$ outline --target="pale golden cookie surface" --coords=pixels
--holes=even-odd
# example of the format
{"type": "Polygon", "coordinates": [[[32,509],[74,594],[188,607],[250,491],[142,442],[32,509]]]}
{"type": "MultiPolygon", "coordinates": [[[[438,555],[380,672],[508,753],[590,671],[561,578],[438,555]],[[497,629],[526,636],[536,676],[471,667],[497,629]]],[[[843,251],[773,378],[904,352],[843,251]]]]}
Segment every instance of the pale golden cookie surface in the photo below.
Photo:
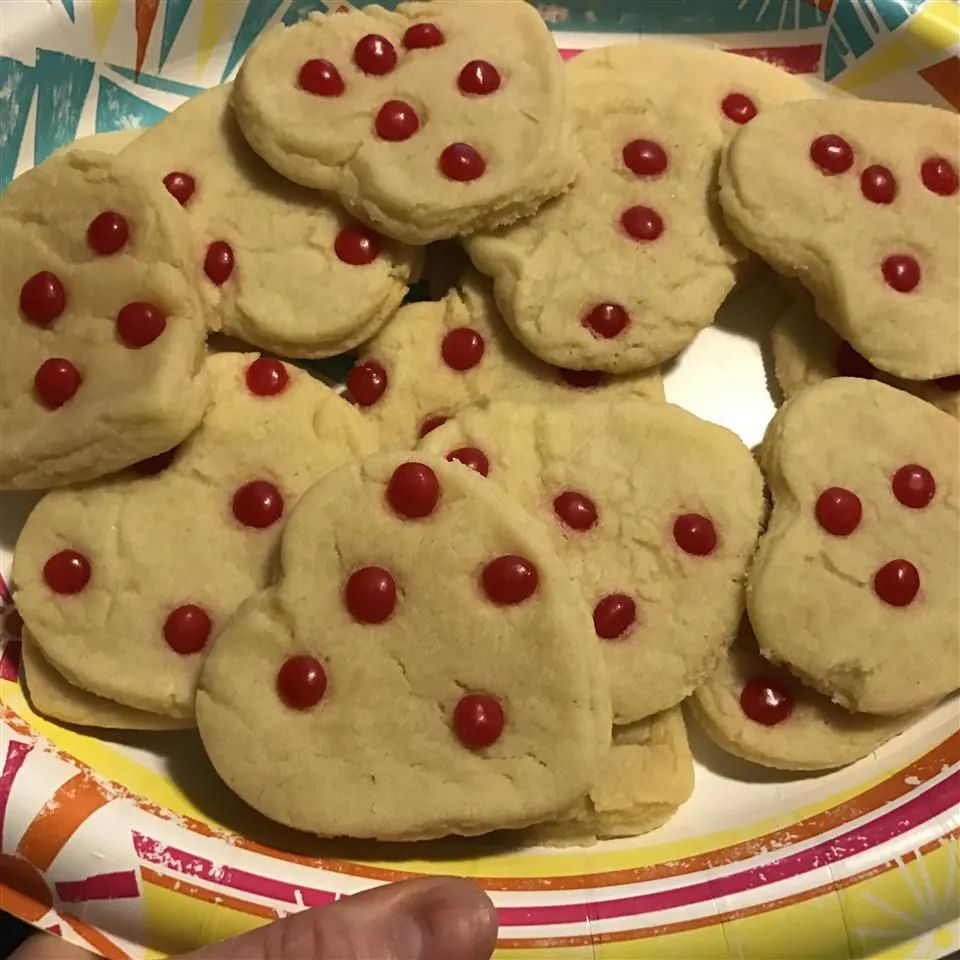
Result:
{"type": "Polygon", "coordinates": [[[187,223],[164,190],[135,168],[101,152],[62,152],[18,178],[0,195],[0,337],[0,417],[3,423],[3,442],[0,446],[0,488],[31,488],[58,486],[103,475],[174,446],[200,421],[209,393],[201,370],[205,327],[198,291],[199,269],[187,223]]]}
{"type": "Polygon", "coordinates": [[[18,608],[40,651],[69,682],[122,704],[180,718],[192,718],[196,678],[206,651],[238,604],[272,579],[281,531],[298,497],[326,471],[374,450],[379,439],[374,428],[334,392],[296,368],[247,354],[220,354],[206,361],[215,397],[201,425],[176,451],[100,481],[47,494],[30,515],[16,545],[13,570],[18,608]]]}
{"type": "Polygon", "coordinates": [[[785,404],[769,426],[763,447],[763,465],[773,497],[773,511],[750,573],[747,608],[762,654],[785,664],[807,682],[848,709],[879,714],[900,714],[920,708],[960,685],[960,596],[960,426],[955,419],[913,396],[876,381],[837,377],[806,389],[785,404]]]}
{"type": "Polygon", "coordinates": [[[563,405],[533,405],[502,401],[467,408],[424,438],[423,448],[470,465],[509,493],[544,524],[593,614],[593,640],[599,642],[606,660],[616,723],[628,723],[675,706],[706,677],[735,633],[743,607],[743,580],[759,531],[763,508],[761,472],[738,437],[673,405],[638,398],[563,405]]]}
{"type": "Polygon", "coordinates": [[[322,835],[408,839],[474,833],[546,820],[571,806],[594,783],[610,745],[610,711],[602,660],[589,635],[589,615],[544,532],[531,517],[481,478],[431,455],[404,456],[381,455],[333,472],[314,486],[297,507],[283,539],[279,580],[240,609],[204,664],[197,700],[197,719],[206,750],[221,776],[241,797],[272,819],[322,835]]]}
{"type": "Polygon", "coordinates": [[[375,6],[329,15],[314,15],[294,26],[269,30],[252,46],[238,74],[234,99],[240,125],[253,148],[280,173],[298,182],[335,193],[349,210],[386,234],[411,243],[425,243],[528,216],[548,198],[564,191],[573,180],[577,154],[566,120],[566,87],[555,45],[536,9],[520,0],[480,3],[469,0],[446,0],[442,3],[401,3],[394,12],[375,6]]]}

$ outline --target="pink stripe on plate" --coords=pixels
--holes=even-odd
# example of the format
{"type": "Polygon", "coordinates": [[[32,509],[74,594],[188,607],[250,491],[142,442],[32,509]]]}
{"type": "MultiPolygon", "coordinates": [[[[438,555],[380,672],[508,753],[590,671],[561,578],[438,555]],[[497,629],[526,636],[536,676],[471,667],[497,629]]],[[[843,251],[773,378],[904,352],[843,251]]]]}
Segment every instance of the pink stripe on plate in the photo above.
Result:
{"type": "Polygon", "coordinates": [[[137,832],[132,832],[132,838],[137,855],[146,861],[192,878],[198,878],[220,886],[266,898],[309,907],[326,905],[337,899],[334,892],[292,884],[224,865],[214,867],[212,861],[164,844],[137,832]]]}
{"type": "Polygon", "coordinates": [[[55,882],[55,889],[60,900],[65,903],[133,898],[139,896],[139,891],[136,872],[126,871],[102,874],[78,881],[55,882]]]}
{"type": "Polygon", "coordinates": [[[22,645],[20,640],[9,640],[6,644],[0,657],[0,679],[16,682],[18,678],[21,656],[21,651],[22,645]]]}
{"type": "Polygon", "coordinates": [[[768,864],[710,880],[652,893],[592,903],[534,907],[506,907],[497,909],[500,925],[514,926],[564,924],[641,915],[667,909],[709,901],[754,889],[799,875],[842,860],[884,843],[929,820],[948,809],[955,808],[960,800],[960,771],[956,771],[932,788],[859,828],[768,864]]]}
{"type": "Polygon", "coordinates": [[[27,756],[33,748],[31,744],[20,741],[10,740],[0,777],[0,844],[2,844],[2,835],[4,820],[10,792],[14,781],[27,756]]]}

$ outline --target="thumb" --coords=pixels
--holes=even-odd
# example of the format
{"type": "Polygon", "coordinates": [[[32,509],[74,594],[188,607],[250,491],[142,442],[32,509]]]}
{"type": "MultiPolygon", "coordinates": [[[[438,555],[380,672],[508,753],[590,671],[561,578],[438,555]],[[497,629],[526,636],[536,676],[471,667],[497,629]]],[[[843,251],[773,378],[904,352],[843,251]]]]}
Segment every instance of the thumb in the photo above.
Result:
{"type": "Polygon", "coordinates": [[[488,960],[495,948],[497,929],[495,909],[486,894],[471,882],[458,879],[424,878],[376,888],[341,900],[327,907],[310,909],[225,942],[209,946],[180,958],[180,960],[488,960]]]}

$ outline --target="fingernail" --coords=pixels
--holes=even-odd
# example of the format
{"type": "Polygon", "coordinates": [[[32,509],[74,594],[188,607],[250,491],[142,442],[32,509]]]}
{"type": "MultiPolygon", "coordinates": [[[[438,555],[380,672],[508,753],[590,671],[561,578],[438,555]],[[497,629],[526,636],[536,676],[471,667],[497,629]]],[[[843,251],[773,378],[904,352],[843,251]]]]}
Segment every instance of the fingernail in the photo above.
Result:
{"type": "Polygon", "coordinates": [[[427,890],[409,906],[410,914],[418,926],[420,940],[418,951],[412,955],[417,960],[488,960],[496,944],[497,927],[495,910],[488,896],[474,884],[465,880],[451,879],[427,890]]]}

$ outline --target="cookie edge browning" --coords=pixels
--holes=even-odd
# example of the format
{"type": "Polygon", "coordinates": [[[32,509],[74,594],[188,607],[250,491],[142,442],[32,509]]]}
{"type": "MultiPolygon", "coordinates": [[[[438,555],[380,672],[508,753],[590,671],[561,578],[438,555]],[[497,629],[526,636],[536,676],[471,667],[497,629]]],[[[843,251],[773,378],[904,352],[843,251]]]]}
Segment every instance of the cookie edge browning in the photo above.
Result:
{"type": "MultiPolygon", "coordinates": [[[[611,746],[612,713],[604,663],[589,627],[589,614],[578,592],[570,582],[570,591],[554,590],[554,604],[559,599],[568,606],[570,614],[583,620],[585,642],[568,645],[581,653],[583,671],[588,674],[585,684],[586,702],[581,709],[590,711],[594,735],[584,738],[584,750],[590,740],[590,766],[582,771],[581,781],[567,784],[567,795],[551,797],[550,807],[498,823],[480,826],[474,813],[453,822],[410,823],[397,831],[363,828],[363,813],[355,810],[339,811],[337,822],[325,825],[267,811],[261,794],[252,799],[236,788],[233,773],[243,765],[221,763],[230,751],[210,750],[209,741],[217,743],[222,703],[219,692],[224,684],[215,678],[220,660],[228,657],[229,642],[215,644],[202,665],[195,704],[198,729],[211,763],[229,788],[270,820],[320,836],[405,841],[432,839],[450,835],[473,836],[501,829],[526,827],[562,812],[584,795],[606,761],[611,746]]],[[[291,617],[279,595],[290,561],[289,530],[298,530],[297,512],[311,510],[311,500],[327,497],[324,485],[349,472],[358,472],[357,482],[365,483],[364,472],[370,463],[398,465],[414,459],[431,467],[442,481],[455,477],[458,485],[466,488],[472,501],[479,501],[498,514],[506,513],[523,528],[527,546],[534,546],[541,575],[547,566],[559,580],[570,581],[565,569],[536,521],[519,506],[479,476],[434,454],[416,451],[380,453],[330,472],[297,502],[282,536],[280,555],[280,571],[272,586],[249,598],[232,616],[217,639],[234,629],[242,630],[250,615],[265,617],[290,635],[291,617]]]]}
{"type": "Polygon", "coordinates": [[[960,686],[960,682],[931,693],[928,697],[890,706],[869,701],[860,702],[848,692],[833,689],[787,655],[792,647],[783,648],[775,638],[778,632],[767,628],[768,621],[761,609],[762,597],[777,588],[769,585],[767,570],[771,557],[777,553],[802,517],[802,506],[782,470],[782,451],[791,420],[807,404],[814,402],[824,393],[852,390],[873,392],[878,391],[896,398],[896,402],[911,408],[917,416],[942,416],[955,429],[957,423],[950,415],[919,398],[878,381],[844,377],[833,377],[801,390],[786,401],[776,413],[767,428],[760,450],[760,463],[773,501],[766,526],[761,535],[747,574],[746,587],[746,611],[756,637],[760,654],[775,665],[782,665],[803,683],[849,711],[894,716],[922,710],[933,701],[947,695],[960,686]]]}
{"type": "Polygon", "coordinates": [[[71,683],[48,662],[25,626],[22,638],[21,657],[21,682],[26,699],[36,713],[55,722],[94,728],[126,730],[163,731],[190,728],[194,726],[192,721],[138,709],[97,695],[71,683]]]}

